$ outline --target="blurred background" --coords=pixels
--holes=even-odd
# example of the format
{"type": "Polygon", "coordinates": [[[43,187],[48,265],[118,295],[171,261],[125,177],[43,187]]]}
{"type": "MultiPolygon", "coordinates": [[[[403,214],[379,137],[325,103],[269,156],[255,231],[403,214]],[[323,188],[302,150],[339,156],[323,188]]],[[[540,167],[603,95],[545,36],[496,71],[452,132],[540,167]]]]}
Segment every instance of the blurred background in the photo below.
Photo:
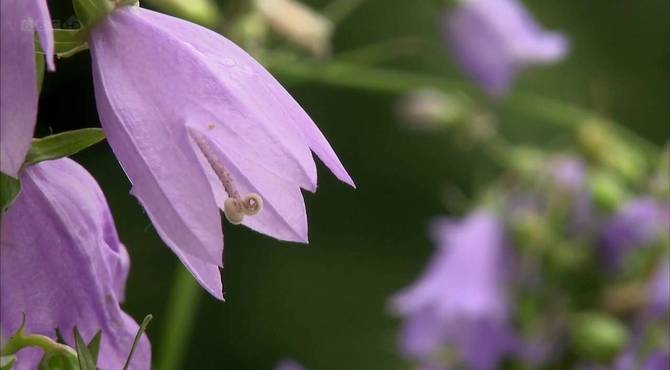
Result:
{"type": "MultiPolygon", "coordinates": [[[[428,133],[407,128],[396,115],[400,95],[367,88],[350,88],[277,73],[278,78],[316,121],[359,186],[353,191],[320,166],[318,193],[305,193],[310,231],[309,246],[280,242],[225,222],[225,304],[199,290],[193,332],[184,349],[183,369],[220,369],[251,370],[270,369],[282,358],[295,358],[311,370],[333,370],[408,369],[408,363],[397,353],[398,320],[389,313],[389,297],[416,279],[435,250],[426,233],[428,222],[438,215],[463,215],[480,188],[494,180],[503,169],[478,147],[445,130],[428,133]]],[[[537,1],[523,2],[547,29],[563,31],[571,40],[571,53],[562,63],[530,70],[520,76],[514,91],[529,92],[587,108],[620,123],[662,149],[670,136],[670,25],[670,2],[653,0],[537,1]]],[[[124,309],[139,321],[148,312],[155,316],[149,330],[156,360],[169,326],[166,310],[173,278],[179,262],[161,241],[139,203],[129,193],[130,185],[106,142],[80,153],[74,158],[90,170],[107,195],[121,238],[131,254],[132,266],[124,309]]],[[[332,40],[332,59],[366,46],[396,40],[378,66],[455,80],[454,86],[461,86],[467,80],[441,42],[437,23],[445,5],[443,1],[363,0],[336,24],[332,40]]],[[[38,136],[78,128],[100,126],[95,108],[89,56],[86,52],[58,61],[58,74],[46,74],[41,100],[38,136]]],[[[506,108],[504,102],[493,109],[500,131],[514,144],[552,145],[568,140],[566,130],[506,108]]],[[[249,5],[240,0],[219,0],[217,4],[223,16],[216,28],[233,34],[231,20],[242,15],[249,5]]],[[[309,61],[315,59],[276,36],[268,38],[266,46],[309,61]]],[[[68,19],[72,13],[67,2],[49,1],[55,18],[68,19]]],[[[333,0],[304,0],[314,10],[326,9],[333,0]]],[[[486,102],[469,84],[467,88],[486,102]]],[[[141,5],[156,8],[156,2],[141,5]]]]}

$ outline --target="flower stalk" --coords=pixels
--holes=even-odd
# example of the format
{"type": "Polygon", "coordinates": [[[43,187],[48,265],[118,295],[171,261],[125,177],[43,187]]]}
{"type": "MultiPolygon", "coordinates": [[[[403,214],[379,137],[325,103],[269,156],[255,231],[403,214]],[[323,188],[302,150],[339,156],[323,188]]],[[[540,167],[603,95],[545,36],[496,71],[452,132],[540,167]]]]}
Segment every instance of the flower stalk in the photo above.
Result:
{"type": "Polygon", "coordinates": [[[15,354],[22,349],[29,347],[38,347],[45,351],[45,353],[58,353],[71,360],[77,361],[77,355],[75,351],[67,345],[61,344],[46,336],[37,334],[25,334],[25,321],[24,319],[24,323],[16,333],[16,334],[9,339],[1,351],[2,356],[6,356],[15,354]]]}

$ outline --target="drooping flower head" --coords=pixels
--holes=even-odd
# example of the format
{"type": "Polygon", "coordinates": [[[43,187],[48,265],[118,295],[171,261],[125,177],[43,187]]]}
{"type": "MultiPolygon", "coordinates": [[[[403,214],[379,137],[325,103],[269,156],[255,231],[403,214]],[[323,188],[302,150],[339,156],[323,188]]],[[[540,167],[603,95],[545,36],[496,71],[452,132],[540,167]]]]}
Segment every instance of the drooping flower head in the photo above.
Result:
{"type": "Polygon", "coordinates": [[[0,85],[0,171],[16,178],[30,146],[37,117],[38,87],[35,48],[35,31],[39,34],[40,44],[45,54],[48,70],[54,70],[53,54],[54,50],[53,32],[46,0],[1,0],[0,5],[0,21],[1,25],[0,40],[0,85]]]}
{"type": "Polygon", "coordinates": [[[613,268],[620,267],[628,252],[636,247],[641,247],[653,242],[661,235],[670,232],[669,226],[670,218],[670,209],[668,205],[648,197],[639,197],[631,200],[624,204],[612,218],[606,222],[602,229],[600,241],[601,253],[606,265],[613,268]]]}
{"type": "MultiPolygon", "coordinates": [[[[124,245],[120,242],[106,201],[98,185],[85,169],[69,159],[60,159],[31,166],[21,174],[22,192],[12,207],[3,215],[0,246],[0,321],[4,338],[11,335],[19,328],[24,313],[27,320],[27,331],[55,338],[55,329],[59,328],[70,346],[74,347],[73,329],[76,325],[85,340],[90,340],[98,330],[103,330],[98,366],[104,369],[122,369],[139,326],[118,306],[124,297],[124,290],[129,267],[128,255],[124,245]]],[[[24,348],[19,354],[15,370],[35,369],[42,355],[41,350],[24,348]]],[[[130,367],[136,370],[150,369],[150,346],[145,336],[141,341],[130,367]]]]}
{"type": "Polygon", "coordinates": [[[218,208],[222,209],[229,220],[282,240],[307,242],[307,221],[301,189],[315,191],[317,178],[311,150],[345,183],[354,184],[321,132],[298,104],[263,67],[233,43],[216,33],[188,22],[137,7],[122,7],[115,10],[93,29],[89,41],[93,62],[94,82],[98,111],[109,142],[133,185],[132,192],[141,202],[161,237],[207,290],[222,299],[222,286],[218,267],[222,267],[223,237],[218,208]]]}
{"type": "Polygon", "coordinates": [[[494,369],[505,353],[511,350],[512,336],[507,327],[508,305],[504,288],[506,256],[503,227],[496,217],[485,211],[478,211],[459,222],[448,220],[437,220],[433,227],[434,238],[439,248],[423,276],[409,288],[394,297],[393,307],[405,319],[402,337],[402,349],[408,356],[423,359],[431,357],[448,345],[456,348],[468,366],[474,370],[494,369]]]}
{"type": "Polygon", "coordinates": [[[506,93],[517,74],[529,65],[553,63],[563,58],[568,50],[568,42],[561,34],[545,31],[541,28],[518,0],[463,0],[456,8],[447,12],[442,19],[442,27],[443,33],[455,57],[468,75],[482,86],[489,94],[498,97],[506,93]]]}

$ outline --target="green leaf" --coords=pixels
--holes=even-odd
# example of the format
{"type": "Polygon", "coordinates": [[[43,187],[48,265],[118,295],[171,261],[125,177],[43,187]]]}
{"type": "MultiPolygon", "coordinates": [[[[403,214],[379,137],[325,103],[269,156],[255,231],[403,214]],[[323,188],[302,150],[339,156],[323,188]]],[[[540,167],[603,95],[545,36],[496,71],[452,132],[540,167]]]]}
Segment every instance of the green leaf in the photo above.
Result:
{"type": "Polygon", "coordinates": [[[21,190],[21,185],[19,180],[4,174],[5,173],[0,173],[0,214],[4,212],[8,208],[12,205],[18,196],[21,190]]]}
{"type": "Polygon", "coordinates": [[[122,370],[128,370],[132,357],[134,353],[142,335],[146,330],[149,323],[153,318],[151,314],[148,314],[143,320],[134,339],[133,344],[125,364],[122,370]]]}
{"type": "Polygon", "coordinates": [[[13,366],[13,365],[16,361],[16,356],[12,355],[8,355],[6,356],[0,356],[0,370],[11,370],[13,366]]]}
{"type": "Polygon", "coordinates": [[[97,361],[99,353],[101,342],[102,332],[100,329],[91,340],[87,346],[88,349],[93,358],[95,364],[97,361]]]}
{"type": "Polygon", "coordinates": [[[96,370],[96,364],[92,354],[81,336],[77,327],[74,327],[74,335],[77,354],[80,370],[96,370]]]}
{"type": "Polygon", "coordinates": [[[105,138],[104,132],[101,129],[95,128],[82,129],[64,132],[37,139],[33,139],[32,145],[28,153],[24,164],[24,168],[42,161],[56,159],[72,155],[82,150],[99,142],[105,138]]]}

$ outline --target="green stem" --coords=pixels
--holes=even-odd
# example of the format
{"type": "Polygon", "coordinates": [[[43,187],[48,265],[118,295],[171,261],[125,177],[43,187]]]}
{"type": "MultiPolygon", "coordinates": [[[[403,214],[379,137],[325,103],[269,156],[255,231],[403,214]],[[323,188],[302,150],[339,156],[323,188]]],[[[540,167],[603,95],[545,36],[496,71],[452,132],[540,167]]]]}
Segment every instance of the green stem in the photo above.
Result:
{"type": "Polygon", "coordinates": [[[179,265],[175,273],[171,291],[167,305],[167,311],[165,317],[166,326],[163,332],[159,348],[160,350],[156,368],[159,370],[174,370],[182,368],[181,364],[190,338],[201,298],[202,297],[200,288],[189,272],[179,265]]]}
{"type": "Polygon", "coordinates": [[[3,356],[15,354],[22,349],[28,347],[38,347],[42,349],[46,352],[60,352],[68,354],[76,358],[76,352],[71,348],[65,345],[57,343],[52,339],[46,336],[37,334],[25,335],[21,332],[19,332],[6,343],[1,352],[3,356]]]}
{"type": "MultiPolygon", "coordinates": [[[[392,94],[403,94],[412,89],[424,87],[431,87],[454,93],[465,93],[480,98],[484,98],[471,84],[461,81],[419,73],[365,66],[334,60],[323,63],[304,61],[287,54],[268,52],[261,59],[269,69],[291,82],[315,82],[339,87],[359,89],[392,94]]],[[[585,123],[594,121],[609,122],[612,121],[592,111],[553,99],[520,92],[511,95],[500,103],[502,108],[540,119],[546,122],[571,129],[576,129],[585,123]]],[[[620,125],[612,125],[619,134],[624,134],[649,155],[655,155],[659,152],[656,145],[647,141],[635,133],[620,125]]]]}

